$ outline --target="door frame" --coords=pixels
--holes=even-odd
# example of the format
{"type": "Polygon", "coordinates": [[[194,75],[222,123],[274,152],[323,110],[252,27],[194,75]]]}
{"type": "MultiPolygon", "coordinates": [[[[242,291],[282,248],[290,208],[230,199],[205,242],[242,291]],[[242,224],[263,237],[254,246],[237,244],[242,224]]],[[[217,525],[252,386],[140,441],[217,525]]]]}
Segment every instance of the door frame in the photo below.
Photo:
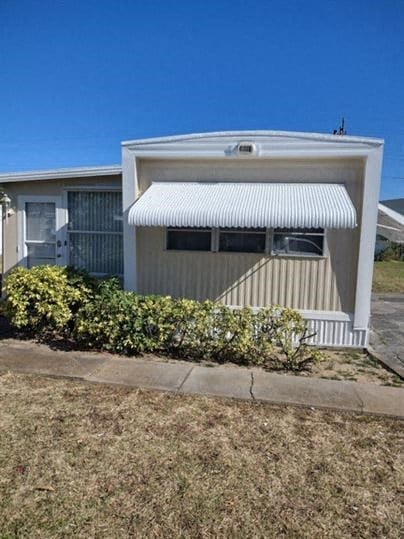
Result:
{"type": "Polygon", "coordinates": [[[18,237],[17,252],[18,264],[27,268],[27,253],[25,233],[26,229],[26,216],[25,205],[30,202],[45,203],[55,203],[56,221],[56,252],[55,265],[67,265],[67,259],[66,236],[67,218],[67,214],[66,210],[63,206],[63,201],[62,196],[28,195],[19,195],[17,201],[17,207],[18,237]],[[58,248],[58,242],[61,242],[58,248]]]}

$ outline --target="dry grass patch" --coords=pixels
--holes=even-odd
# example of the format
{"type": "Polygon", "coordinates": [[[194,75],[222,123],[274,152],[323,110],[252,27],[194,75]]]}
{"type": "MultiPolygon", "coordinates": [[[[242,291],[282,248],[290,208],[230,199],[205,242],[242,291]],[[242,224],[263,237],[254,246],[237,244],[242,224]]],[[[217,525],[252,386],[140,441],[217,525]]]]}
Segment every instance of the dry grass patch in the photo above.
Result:
{"type": "Polygon", "coordinates": [[[374,263],[373,284],[373,292],[380,293],[404,293],[404,261],[378,261],[374,263]]]}
{"type": "Polygon", "coordinates": [[[380,385],[384,385],[398,387],[404,387],[404,381],[396,374],[388,370],[378,361],[366,352],[358,350],[328,350],[324,350],[324,360],[312,366],[310,371],[299,373],[300,375],[309,376],[327,379],[351,381],[362,383],[375,383],[380,385]]]}
{"type": "Polygon", "coordinates": [[[0,527],[2,537],[93,537],[104,538],[143,537],[322,537],[402,537],[401,503],[403,472],[402,446],[402,423],[390,420],[325,412],[271,407],[263,404],[171,395],[23,375],[3,374],[0,378],[0,527]]]}

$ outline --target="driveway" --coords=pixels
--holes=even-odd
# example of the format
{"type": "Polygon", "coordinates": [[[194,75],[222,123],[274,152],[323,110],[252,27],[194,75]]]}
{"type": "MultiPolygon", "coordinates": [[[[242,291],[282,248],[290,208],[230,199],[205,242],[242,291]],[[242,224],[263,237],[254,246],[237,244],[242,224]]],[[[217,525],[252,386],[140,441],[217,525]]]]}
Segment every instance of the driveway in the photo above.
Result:
{"type": "Polygon", "coordinates": [[[371,343],[376,352],[385,357],[385,359],[391,361],[400,371],[399,375],[404,376],[404,294],[388,293],[383,294],[372,294],[372,312],[371,325],[374,333],[371,339],[371,343]]]}

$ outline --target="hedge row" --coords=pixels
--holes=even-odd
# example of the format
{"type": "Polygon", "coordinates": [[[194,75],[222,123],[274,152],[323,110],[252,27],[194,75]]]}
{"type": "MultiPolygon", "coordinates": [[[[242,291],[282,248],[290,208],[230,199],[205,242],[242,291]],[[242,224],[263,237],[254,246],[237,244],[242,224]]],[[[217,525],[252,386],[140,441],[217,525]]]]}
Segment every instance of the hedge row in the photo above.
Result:
{"type": "Polygon", "coordinates": [[[200,302],[186,299],[176,299],[166,296],[144,296],[122,290],[117,279],[96,280],[83,273],[56,266],[39,266],[31,269],[17,268],[10,273],[6,280],[5,312],[11,324],[23,332],[41,337],[55,336],[72,339],[81,347],[114,352],[127,355],[151,352],[189,359],[223,362],[256,365],[269,363],[277,367],[295,370],[301,369],[322,358],[320,352],[307,345],[309,335],[304,321],[298,312],[287,308],[271,307],[255,313],[249,308],[237,310],[209,301],[200,302]]]}

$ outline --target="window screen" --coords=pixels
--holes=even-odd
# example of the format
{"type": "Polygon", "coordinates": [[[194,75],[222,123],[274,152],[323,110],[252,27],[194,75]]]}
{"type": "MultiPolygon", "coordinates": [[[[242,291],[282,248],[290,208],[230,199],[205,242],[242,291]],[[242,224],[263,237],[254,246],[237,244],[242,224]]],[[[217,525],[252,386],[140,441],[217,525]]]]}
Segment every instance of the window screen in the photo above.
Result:
{"type": "Polygon", "coordinates": [[[272,252],[275,254],[279,254],[311,256],[322,256],[324,252],[324,229],[275,229],[273,237],[273,243],[272,252]]]}
{"type": "Polygon", "coordinates": [[[205,229],[169,229],[167,232],[167,250],[180,250],[203,251],[211,251],[211,230],[205,229]]]}
{"type": "Polygon", "coordinates": [[[219,235],[219,251],[232,252],[265,253],[266,237],[265,229],[230,229],[228,230],[220,230],[219,235]]]}
{"type": "Polygon", "coordinates": [[[108,191],[90,192],[86,191],[68,192],[68,213],[69,263],[76,268],[81,268],[95,274],[108,274],[123,275],[123,246],[122,223],[122,198],[120,192],[108,191]]]}
{"type": "Polygon", "coordinates": [[[52,265],[56,263],[56,204],[52,202],[25,202],[26,229],[25,232],[26,258],[28,268],[39,265],[48,264],[52,265]]]}

